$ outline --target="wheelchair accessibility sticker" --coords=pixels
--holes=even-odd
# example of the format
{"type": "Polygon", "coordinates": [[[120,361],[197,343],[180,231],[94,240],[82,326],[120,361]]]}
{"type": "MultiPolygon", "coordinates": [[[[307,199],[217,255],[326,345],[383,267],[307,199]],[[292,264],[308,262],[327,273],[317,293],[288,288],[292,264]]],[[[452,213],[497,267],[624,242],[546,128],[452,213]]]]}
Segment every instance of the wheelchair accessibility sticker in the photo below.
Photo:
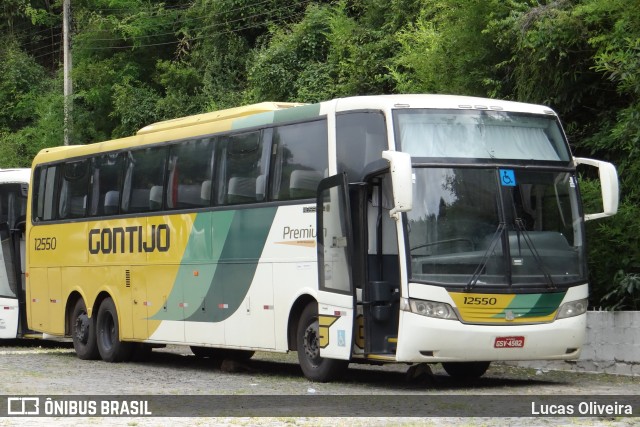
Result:
{"type": "Polygon", "coordinates": [[[516,180],[514,171],[509,169],[501,169],[499,170],[501,185],[504,186],[516,186],[516,180]]]}

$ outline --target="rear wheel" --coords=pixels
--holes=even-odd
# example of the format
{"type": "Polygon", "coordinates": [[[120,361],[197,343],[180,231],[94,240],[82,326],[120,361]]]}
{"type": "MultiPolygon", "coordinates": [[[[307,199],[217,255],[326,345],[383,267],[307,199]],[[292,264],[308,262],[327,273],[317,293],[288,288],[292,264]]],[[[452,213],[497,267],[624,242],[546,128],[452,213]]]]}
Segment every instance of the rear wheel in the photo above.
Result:
{"type": "Polygon", "coordinates": [[[106,298],[101,304],[98,310],[96,325],[96,334],[98,350],[102,359],[107,362],[120,362],[130,360],[134,348],[133,343],[119,341],[119,326],[117,313],[114,302],[111,298],[106,298]]]}
{"type": "Polygon", "coordinates": [[[317,306],[314,302],[305,307],[302,313],[298,324],[297,333],[297,350],[299,363],[306,378],[313,381],[322,382],[329,382],[345,372],[348,366],[349,360],[341,360],[324,358],[320,357],[319,328],[317,306]]]}
{"type": "Polygon", "coordinates": [[[94,319],[88,317],[86,306],[83,299],[78,299],[72,312],[71,323],[71,331],[74,348],[79,359],[86,360],[94,360],[100,357],[96,340],[94,319]]]}
{"type": "Polygon", "coordinates": [[[446,362],[441,364],[444,369],[451,377],[458,378],[478,378],[482,376],[487,370],[491,362],[446,362]]]}

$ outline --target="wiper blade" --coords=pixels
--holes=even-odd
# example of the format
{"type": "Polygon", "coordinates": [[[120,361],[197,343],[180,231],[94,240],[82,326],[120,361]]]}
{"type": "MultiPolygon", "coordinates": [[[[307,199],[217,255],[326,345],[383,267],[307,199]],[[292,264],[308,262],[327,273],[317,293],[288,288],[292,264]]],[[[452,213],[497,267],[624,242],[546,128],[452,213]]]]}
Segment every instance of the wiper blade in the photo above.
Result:
{"type": "Polygon", "coordinates": [[[529,234],[525,227],[523,220],[520,218],[516,218],[515,221],[516,226],[519,232],[521,232],[526,244],[531,252],[533,257],[538,265],[544,277],[547,282],[547,287],[551,289],[557,288],[551,276],[545,267],[541,257],[537,251],[529,234]]]}
{"type": "Polygon", "coordinates": [[[497,228],[492,237],[489,245],[487,249],[484,253],[480,263],[479,263],[470,279],[465,288],[466,291],[470,291],[477,283],[479,278],[486,266],[488,262],[490,254],[493,252],[503,233],[507,225],[503,222],[500,222],[497,228]]]}

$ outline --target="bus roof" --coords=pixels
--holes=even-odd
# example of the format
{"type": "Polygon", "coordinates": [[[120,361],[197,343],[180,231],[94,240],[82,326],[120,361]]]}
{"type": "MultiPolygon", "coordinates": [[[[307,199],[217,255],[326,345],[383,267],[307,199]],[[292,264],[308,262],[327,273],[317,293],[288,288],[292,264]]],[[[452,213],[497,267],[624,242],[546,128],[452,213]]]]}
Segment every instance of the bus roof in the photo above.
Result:
{"type": "Polygon", "coordinates": [[[30,179],[30,172],[31,172],[29,168],[13,168],[9,169],[0,169],[0,183],[4,184],[7,183],[29,183],[30,179]]]}
{"type": "Polygon", "coordinates": [[[136,134],[139,135],[179,128],[221,121],[222,120],[233,119],[248,116],[265,112],[275,111],[288,108],[304,105],[300,103],[289,103],[263,102],[261,103],[206,113],[154,123],[141,128],[136,134]]]}
{"type": "Polygon", "coordinates": [[[363,109],[378,109],[385,110],[407,108],[450,109],[473,110],[486,110],[516,112],[549,115],[557,115],[552,109],[546,106],[526,103],[468,96],[429,94],[404,94],[400,95],[379,95],[342,98],[336,100],[336,112],[363,109]]]}

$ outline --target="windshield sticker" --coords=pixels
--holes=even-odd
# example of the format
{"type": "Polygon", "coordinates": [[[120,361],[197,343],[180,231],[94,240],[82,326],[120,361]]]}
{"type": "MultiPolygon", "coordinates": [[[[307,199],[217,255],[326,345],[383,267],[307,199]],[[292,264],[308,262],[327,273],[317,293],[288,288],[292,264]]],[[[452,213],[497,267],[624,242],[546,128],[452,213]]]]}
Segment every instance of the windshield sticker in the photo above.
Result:
{"type": "Polygon", "coordinates": [[[514,171],[509,169],[499,169],[501,185],[504,186],[516,186],[516,180],[514,171]]]}

